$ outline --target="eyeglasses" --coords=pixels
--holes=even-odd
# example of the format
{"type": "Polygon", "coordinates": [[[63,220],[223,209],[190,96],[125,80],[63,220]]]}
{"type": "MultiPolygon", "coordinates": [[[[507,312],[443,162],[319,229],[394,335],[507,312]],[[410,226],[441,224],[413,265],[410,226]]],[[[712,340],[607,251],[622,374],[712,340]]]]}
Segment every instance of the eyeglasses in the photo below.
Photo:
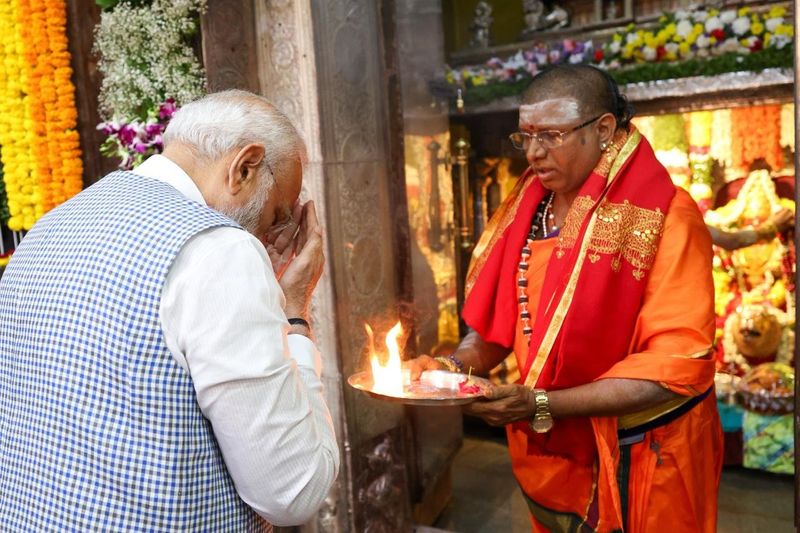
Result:
{"type": "Polygon", "coordinates": [[[530,133],[526,132],[516,132],[509,135],[510,140],[516,149],[527,151],[533,138],[542,146],[546,149],[556,148],[562,145],[565,136],[587,126],[602,117],[603,113],[571,129],[565,131],[557,130],[547,130],[530,133]]]}

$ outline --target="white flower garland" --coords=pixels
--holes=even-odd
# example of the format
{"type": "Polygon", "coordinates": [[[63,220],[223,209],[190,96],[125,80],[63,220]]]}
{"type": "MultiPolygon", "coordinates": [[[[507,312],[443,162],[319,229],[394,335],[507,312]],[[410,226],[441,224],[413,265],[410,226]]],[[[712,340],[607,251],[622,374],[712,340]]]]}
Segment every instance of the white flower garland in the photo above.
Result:
{"type": "Polygon", "coordinates": [[[731,109],[720,109],[712,112],[711,127],[711,144],[709,150],[709,155],[715,159],[727,169],[732,168],[731,141],[731,109]]]}
{"type": "Polygon", "coordinates": [[[144,119],[149,112],[170,97],[179,105],[203,95],[205,87],[204,72],[189,41],[197,31],[198,14],[205,10],[206,0],[154,0],[151,4],[135,7],[125,2],[118,3],[112,11],[102,12],[100,23],[95,32],[95,50],[100,56],[98,67],[103,76],[99,99],[101,113],[105,119],[124,122],[137,118],[144,119]]]}

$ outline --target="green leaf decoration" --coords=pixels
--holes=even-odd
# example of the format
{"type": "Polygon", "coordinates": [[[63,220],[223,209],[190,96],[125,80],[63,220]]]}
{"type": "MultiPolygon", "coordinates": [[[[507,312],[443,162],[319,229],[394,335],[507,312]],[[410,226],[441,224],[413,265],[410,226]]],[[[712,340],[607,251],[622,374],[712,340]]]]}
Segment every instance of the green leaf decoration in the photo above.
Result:
{"type": "Polygon", "coordinates": [[[5,224],[8,220],[10,218],[10,214],[8,206],[8,202],[6,193],[6,189],[4,179],[3,165],[0,161],[0,223],[5,224]]]}

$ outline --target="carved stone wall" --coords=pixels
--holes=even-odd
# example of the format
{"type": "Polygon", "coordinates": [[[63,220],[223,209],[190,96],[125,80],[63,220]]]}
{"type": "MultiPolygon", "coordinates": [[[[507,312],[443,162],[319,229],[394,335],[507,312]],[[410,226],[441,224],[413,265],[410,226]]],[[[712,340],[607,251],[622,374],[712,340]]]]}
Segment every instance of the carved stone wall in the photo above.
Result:
{"type": "MultiPolygon", "coordinates": [[[[315,55],[311,23],[310,2],[306,0],[256,0],[255,9],[258,74],[261,93],[268,98],[291,119],[305,140],[308,159],[304,169],[303,189],[301,195],[304,200],[314,199],[319,219],[325,224],[328,219],[321,148],[315,55]]],[[[312,313],[317,344],[323,355],[322,380],[343,456],[339,478],[315,522],[308,524],[303,530],[331,532],[348,531],[348,498],[350,481],[349,444],[342,403],[343,385],[339,362],[336,329],[336,315],[333,297],[332,265],[330,239],[326,239],[326,268],[312,300],[312,313]]]]}
{"type": "Polygon", "coordinates": [[[435,96],[431,93],[430,80],[435,79],[443,69],[446,62],[445,58],[441,0],[396,0],[397,8],[397,39],[399,48],[400,72],[405,123],[405,133],[415,135],[434,135],[449,131],[449,102],[440,96],[435,96]]]}
{"type": "Polygon", "coordinates": [[[212,92],[228,89],[239,89],[258,92],[257,57],[255,46],[254,7],[252,0],[208,0],[205,15],[201,17],[202,53],[208,81],[208,90],[212,92]]]}
{"type": "MultiPolygon", "coordinates": [[[[386,3],[372,0],[329,0],[312,4],[319,96],[321,146],[326,180],[327,221],[333,264],[334,292],[339,313],[338,328],[341,370],[344,377],[366,368],[364,322],[369,322],[380,332],[384,332],[398,315],[398,255],[394,249],[393,230],[397,211],[391,201],[393,168],[389,137],[390,115],[397,109],[388,109],[390,91],[387,85],[380,6],[386,3]]],[[[353,489],[356,494],[370,489],[362,483],[372,482],[356,470],[364,457],[373,453],[372,441],[384,434],[398,461],[409,454],[397,428],[405,423],[401,407],[371,400],[345,387],[346,422],[353,456],[353,489]]],[[[396,497],[381,499],[381,506],[368,505],[362,500],[353,500],[353,531],[409,531],[408,490],[404,475],[383,477],[392,486],[384,486],[383,491],[396,497]]],[[[386,471],[405,471],[393,468],[394,459],[383,465],[386,471]]]]}
{"type": "Polygon", "coordinates": [[[407,454],[405,419],[402,407],[369,399],[346,386],[346,377],[366,367],[366,339],[363,325],[366,321],[381,335],[397,318],[403,273],[396,270],[408,254],[398,253],[393,231],[397,210],[392,197],[397,174],[392,169],[392,151],[388,134],[390,113],[385,65],[381,3],[373,0],[255,0],[257,51],[261,91],[293,120],[306,140],[309,158],[304,175],[304,197],[314,199],[326,228],[327,269],[314,298],[315,329],[324,360],[323,380],[343,454],[342,472],[334,490],[315,523],[305,526],[303,531],[411,531],[404,458],[407,454]]]}

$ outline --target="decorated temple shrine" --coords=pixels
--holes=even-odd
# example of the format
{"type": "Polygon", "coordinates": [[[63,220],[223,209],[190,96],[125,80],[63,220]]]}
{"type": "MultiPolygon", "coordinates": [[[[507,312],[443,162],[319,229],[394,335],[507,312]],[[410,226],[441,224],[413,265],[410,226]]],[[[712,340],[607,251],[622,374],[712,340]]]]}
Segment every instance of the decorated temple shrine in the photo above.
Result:
{"type": "MultiPolygon", "coordinates": [[[[793,74],[789,62],[756,71],[718,70],[715,49],[719,6],[657,15],[652,2],[616,6],[603,2],[593,8],[573,6],[573,20],[594,20],[595,30],[583,33],[559,31],[557,39],[521,44],[500,44],[511,37],[506,33],[496,35],[495,45],[486,50],[470,48],[463,29],[453,28],[447,34],[450,46],[465,45],[451,54],[447,80],[452,88],[459,88],[466,108],[453,110],[451,132],[455,140],[469,141],[472,157],[467,225],[474,239],[526,166],[503,137],[517,126],[514,111],[526,74],[535,72],[549,61],[581,61],[590,54],[597,63],[620,68],[616,76],[638,112],[633,122],[649,141],[676,185],[688,191],[704,214],[707,225],[726,235],[744,237],[750,231],[754,237],[744,245],[719,242],[714,247],[714,280],[716,292],[716,327],[717,391],[726,437],[726,463],[787,474],[794,473],[793,427],[795,327],[795,242],[792,227],[768,231],[777,212],[795,212],[794,109],[793,74]],[[704,61],[710,75],[689,75],[690,70],[704,61]],[[622,24],[603,23],[602,13],[616,13],[622,24]],[[666,60],[676,45],[677,62],[666,60]],[[687,30],[686,38],[671,38],[687,30]],[[763,404],[752,399],[762,396],[763,404]]],[[[740,45],[755,34],[771,15],[785,15],[780,4],[737,8],[737,17],[747,14],[750,32],[740,45]]],[[[513,356],[493,372],[497,382],[513,381],[518,375],[513,356]]],[[[496,26],[513,27],[503,8],[496,8],[496,26]]],[[[755,61],[758,54],[748,54],[748,61],[755,61]]],[[[454,6],[451,13],[467,15],[454,6]]]]}

